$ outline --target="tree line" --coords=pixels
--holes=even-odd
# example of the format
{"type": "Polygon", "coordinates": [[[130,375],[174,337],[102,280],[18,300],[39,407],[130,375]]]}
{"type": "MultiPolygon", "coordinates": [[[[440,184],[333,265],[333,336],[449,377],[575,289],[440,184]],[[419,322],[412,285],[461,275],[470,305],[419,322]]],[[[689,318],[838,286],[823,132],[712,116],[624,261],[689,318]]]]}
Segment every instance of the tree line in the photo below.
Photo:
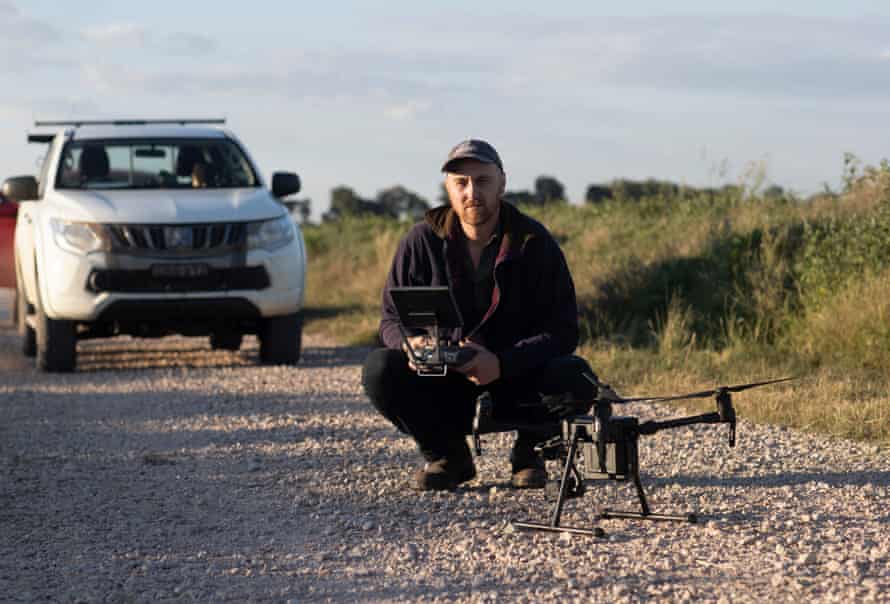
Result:
{"type": "MultiPolygon", "coordinates": [[[[401,185],[397,185],[381,190],[372,198],[364,198],[350,187],[342,185],[331,189],[330,209],[321,216],[324,222],[334,221],[346,216],[371,215],[410,221],[418,221],[431,206],[427,199],[401,185]]],[[[650,179],[642,180],[616,179],[606,183],[588,185],[585,194],[585,203],[598,204],[611,200],[632,202],[647,198],[691,198],[703,195],[716,196],[743,196],[746,192],[742,185],[727,184],[720,187],[695,187],[664,180],[650,179]]],[[[504,200],[515,205],[541,205],[567,202],[564,185],[555,177],[546,175],[536,177],[532,190],[507,190],[504,196],[504,200]]],[[[773,185],[760,192],[764,197],[780,197],[786,193],[780,186],[773,185]]],[[[436,203],[441,204],[448,203],[447,193],[442,183],[436,203]]],[[[303,215],[308,217],[309,200],[303,200],[303,215]]]]}

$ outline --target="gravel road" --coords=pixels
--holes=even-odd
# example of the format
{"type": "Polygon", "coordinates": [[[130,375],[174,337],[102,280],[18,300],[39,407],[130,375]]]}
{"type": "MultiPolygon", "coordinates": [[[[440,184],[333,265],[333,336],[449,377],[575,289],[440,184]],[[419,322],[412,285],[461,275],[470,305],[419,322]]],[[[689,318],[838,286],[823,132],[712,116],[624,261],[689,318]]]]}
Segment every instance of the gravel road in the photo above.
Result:
{"type": "MultiPolygon", "coordinates": [[[[489,436],[477,479],[455,493],[415,494],[404,489],[405,479],[418,460],[411,445],[371,411],[358,383],[364,351],[307,338],[303,362],[296,368],[257,368],[255,340],[238,353],[210,351],[206,339],[116,340],[81,342],[79,371],[69,375],[40,375],[18,356],[16,336],[8,324],[0,327],[0,602],[234,602],[549,601],[842,602],[890,601],[890,455],[874,447],[741,422],[738,448],[727,448],[725,429],[686,428],[649,437],[642,445],[643,479],[655,511],[697,511],[700,525],[616,520],[599,521],[608,535],[603,539],[514,531],[509,519],[546,519],[550,507],[542,493],[509,489],[508,435],[489,436]]],[[[598,505],[633,507],[633,491],[627,484],[593,485],[583,499],[567,502],[564,523],[593,526],[598,505]]]]}

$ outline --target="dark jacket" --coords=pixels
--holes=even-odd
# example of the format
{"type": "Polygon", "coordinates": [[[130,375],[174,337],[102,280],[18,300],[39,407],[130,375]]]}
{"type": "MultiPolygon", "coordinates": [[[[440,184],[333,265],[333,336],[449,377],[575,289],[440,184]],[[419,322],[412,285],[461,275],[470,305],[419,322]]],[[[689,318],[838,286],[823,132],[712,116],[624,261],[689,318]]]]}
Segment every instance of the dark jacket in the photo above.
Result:
{"type": "MultiPolygon", "coordinates": [[[[503,202],[500,214],[503,235],[494,268],[494,288],[491,305],[478,325],[465,325],[462,331],[448,334],[455,341],[465,337],[489,349],[499,357],[502,377],[509,379],[541,365],[556,357],[571,354],[577,345],[579,335],[577,306],[574,287],[566,261],[557,242],[542,224],[527,216],[510,204],[503,202]]],[[[395,286],[450,285],[462,313],[466,317],[473,303],[473,287],[461,258],[466,252],[459,220],[450,206],[440,206],[427,212],[424,221],[416,224],[399,244],[384,290],[380,336],[387,348],[399,349],[401,344],[398,316],[389,289],[395,286]]]]}

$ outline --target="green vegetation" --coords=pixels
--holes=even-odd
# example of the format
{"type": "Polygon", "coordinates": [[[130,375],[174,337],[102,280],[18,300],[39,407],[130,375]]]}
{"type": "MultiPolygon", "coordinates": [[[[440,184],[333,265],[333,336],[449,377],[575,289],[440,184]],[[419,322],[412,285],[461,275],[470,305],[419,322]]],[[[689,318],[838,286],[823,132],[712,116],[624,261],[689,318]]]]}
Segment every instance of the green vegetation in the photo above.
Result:
{"type": "MultiPolygon", "coordinates": [[[[738,396],[738,406],[745,417],[890,444],[890,167],[861,168],[848,160],[844,191],[802,201],[773,189],[756,196],[738,186],[700,192],[659,184],[651,195],[630,199],[618,196],[577,207],[562,203],[526,206],[526,210],[548,226],[561,243],[575,278],[584,337],[580,351],[600,375],[623,393],[665,394],[717,384],[795,375],[801,380],[738,396]]],[[[349,218],[305,229],[310,258],[308,331],[324,332],[348,343],[372,343],[376,336],[380,293],[395,246],[410,224],[382,218],[349,218]]]]}
{"type": "Polygon", "coordinates": [[[415,193],[399,185],[380,190],[374,199],[365,199],[361,197],[352,189],[346,186],[339,186],[331,189],[330,208],[322,217],[324,221],[336,221],[346,217],[371,216],[376,216],[395,219],[419,220],[430,206],[427,201],[415,193]]]}

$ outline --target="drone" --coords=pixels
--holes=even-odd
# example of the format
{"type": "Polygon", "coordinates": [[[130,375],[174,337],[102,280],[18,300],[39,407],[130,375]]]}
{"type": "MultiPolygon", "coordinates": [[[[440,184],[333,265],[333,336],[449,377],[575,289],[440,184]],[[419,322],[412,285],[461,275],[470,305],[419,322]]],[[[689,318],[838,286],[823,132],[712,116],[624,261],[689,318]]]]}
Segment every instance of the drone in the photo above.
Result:
{"type": "MultiPolygon", "coordinates": [[[[560,464],[560,480],[548,481],[545,493],[554,503],[548,522],[514,521],[513,526],[524,529],[601,537],[606,534],[600,527],[586,528],[561,525],[563,506],[567,500],[583,496],[588,482],[607,480],[634,483],[641,511],[604,509],[599,512],[599,518],[627,518],[631,519],[677,521],[696,523],[698,518],[694,513],[680,514],[655,513],[649,504],[641,481],[639,465],[639,438],[664,430],[697,424],[726,424],[728,428],[728,445],[734,448],[736,441],[736,416],[731,394],[754,388],[789,381],[792,377],[728,386],[680,395],[624,398],[617,395],[614,390],[588,372],[583,376],[596,386],[597,394],[592,404],[573,401],[571,394],[543,396],[541,402],[531,405],[551,411],[559,418],[559,434],[535,447],[545,460],[557,460],[560,464]],[[652,403],[713,397],[717,409],[713,412],[658,421],[650,420],[641,422],[638,417],[613,415],[613,406],[631,403],[652,403]]],[[[525,425],[514,422],[505,423],[494,417],[494,403],[488,392],[478,397],[472,431],[476,455],[482,454],[481,434],[527,428],[541,428],[541,424],[525,425]]]]}

